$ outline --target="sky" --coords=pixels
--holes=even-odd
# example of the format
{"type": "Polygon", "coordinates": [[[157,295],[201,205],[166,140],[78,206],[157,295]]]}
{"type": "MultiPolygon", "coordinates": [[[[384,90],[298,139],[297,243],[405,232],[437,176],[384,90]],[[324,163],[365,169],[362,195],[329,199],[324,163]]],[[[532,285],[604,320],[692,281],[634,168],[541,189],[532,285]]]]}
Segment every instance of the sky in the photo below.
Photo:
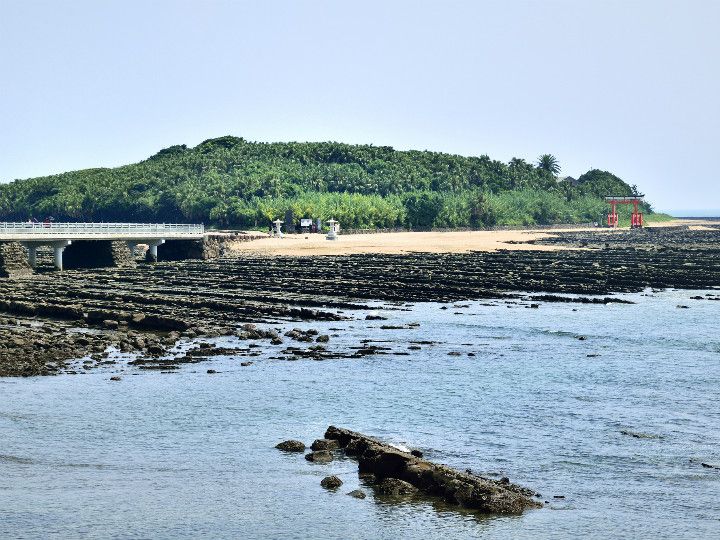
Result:
{"type": "Polygon", "coordinates": [[[435,0],[285,0],[143,0],[0,0],[0,182],[93,167],[110,167],[139,161],[172,144],[195,145],[206,139],[230,134],[258,141],[340,141],[488,156],[505,161],[517,156],[534,162],[541,153],[557,156],[564,175],[578,176],[592,167],[612,171],[630,184],[637,184],[657,209],[684,212],[720,209],[719,145],[720,109],[720,0],[435,0]]]}

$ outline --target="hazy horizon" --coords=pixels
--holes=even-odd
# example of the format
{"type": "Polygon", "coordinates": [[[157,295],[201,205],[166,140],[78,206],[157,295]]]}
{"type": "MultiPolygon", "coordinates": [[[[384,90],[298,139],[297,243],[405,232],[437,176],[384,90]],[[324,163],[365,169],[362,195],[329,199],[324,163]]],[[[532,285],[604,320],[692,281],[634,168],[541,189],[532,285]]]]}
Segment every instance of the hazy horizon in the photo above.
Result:
{"type": "Polygon", "coordinates": [[[682,209],[671,209],[662,209],[662,211],[676,217],[701,218],[720,218],[720,208],[682,209]]]}
{"type": "Polygon", "coordinates": [[[640,187],[659,211],[705,212],[720,207],[714,158],[720,115],[720,78],[712,68],[720,52],[720,38],[713,28],[720,17],[720,3],[707,1],[574,1],[398,2],[335,3],[318,1],[253,3],[224,1],[93,2],[86,0],[63,5],[41,0],[21,1],[4,1],[0,19],[0,68],[7,81],[0,104],[0,181],[135,163],[174,143],[193,146],[206,139],[230,134],[258,141],[334,141],[492,157],[506,162],[516,156],[533,162],[541,153],[552,153],[560,160],[563,175],[577,176],[592,168],[607,170],[640,187]]]}

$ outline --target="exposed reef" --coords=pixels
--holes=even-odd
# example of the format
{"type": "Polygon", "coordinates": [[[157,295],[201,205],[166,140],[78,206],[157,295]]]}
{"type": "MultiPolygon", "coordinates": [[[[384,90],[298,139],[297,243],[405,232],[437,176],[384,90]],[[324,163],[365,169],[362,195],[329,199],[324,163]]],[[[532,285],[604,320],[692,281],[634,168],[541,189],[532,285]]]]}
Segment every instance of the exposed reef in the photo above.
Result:
{"type": "MultiPolygon", "coordinates": [[[[428,461],[418,452],[406,452],[372,437],[347,429],[329,426],[325,434],[325,438],[316,440],[311,448],[323,447],[307,455],[306,459],[315,463],[326,464],[332,462],[334,453],[343,454],[358,461],[358,472],[365,483],[371,485],[378,496],[400,498],[422,494],[443,499],[446,503],[486,514],[518,515],[529,509],[543,507],[537,499],[539,495],[531,490],[511,483],[507,478],[496,480],[481,477],[468,471],[464,472],[428,461]]],[[[327,476],[320,485],[328,489],[335,489],[344,483],[338,476],[327,476]]],[[[364,499],[364,493],[358,490],[349,494],[364,499]]],[[[285,449],[285,443],[280,443],[276,448],[285,449]]]]}
{"type": "MultiPolygon", "coordinates": [[[[51,271],[51,262],[38,256],[38,272],[30,276],[19,244],[0,244],[0,259],[13,262],[5,271],[15,277],[0,280],[0,376],[50,374],[60,372],[66,360],[85,358],[99,362],[106,361],[110,349],[140,354],[134,364],[145,369],[159,369],[212,356],[212,351],[168,353],[179,340],[228,335],[265,340],[275,345],[291,340],[283,352],[286,357],[322,359],[338,357],[338,353],[327,348],[332,337],[313,330],[292,329],[284,334],[260,334],[245,324],[284,321],[338,320],[352,316],[352,310],[364,309],[364,300],[453,302],[491,298],[528,299],[533,301],[598,303],[623,302],[611,294],[618,292],[637,292],[647,288],[720,289],[720,229],[696,230],[681,227],[649,231],[601,231],[562,233],[543,242],[564,243],[581,249],[550,251],[510,251],[451,254],[362,255],[310,257],[277,257],[249,256],[133,264],[120,268],[51,271]]],[[[388,353],[384,346],[365,343],[353,350],[353,357],[388,353]]],[[[121,245],[112,257],[128,257],[121,245]]],[[[238,355],[254,353],[234,351],[238,355]]]]}

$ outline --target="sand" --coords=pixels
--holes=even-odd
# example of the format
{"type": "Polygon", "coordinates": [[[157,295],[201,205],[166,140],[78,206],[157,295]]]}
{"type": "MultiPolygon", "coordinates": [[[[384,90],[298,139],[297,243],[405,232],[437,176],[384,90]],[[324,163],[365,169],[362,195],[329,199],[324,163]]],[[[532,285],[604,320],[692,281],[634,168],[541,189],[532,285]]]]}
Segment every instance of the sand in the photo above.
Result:
{"type": "MultiPolygon", "coordinates": [[[[324,234],[290,234],[280,238],[267,237],[255,241],[233,244],[228,248],[239,255],[245,253],[269,255],[303,256],[326,255],[347,255],[368,253],[385,254],[398,254],[418,252],[431,253],[459,253],[473,251],[490,252],[500,250],[530,250],[549,251],[574,248],[554,245],[528,244],[524,242],[551,237],[554,232],[579,231],[593,231],[599,234],[612,234],[613,230],[602,228],[589,228],[569,227],[564,229],[540,230],[525,229],[519,230],[429,232],[405,232],[362,234],[340,234],[335,242],[327,240],[324,234]]],[[[688,226],[699,227],[714,223],[702,220],[673,220],[665,222],[649,223],[648,227],[688,226]]]]}
{"type": "Polygon", "coordinates": [[[495,251],[500,249],[517,250],[555,250],[563,248],[556,246],[508,243],[542,239],[551,235],[547,232],[523,230],[512,231],[430,232],[404,232],[345,235],[341,233],[335,241],[327,240],[324,234],[293,234],[278,238],[269,237],[249,242],[233,244],[230,249],[237,253],[251,253],[269,255],[307,256],[318,255],[346,255],[367,253],[396,254],[417,252],[438,253],[458,253],[472,251],[495,251]]]}

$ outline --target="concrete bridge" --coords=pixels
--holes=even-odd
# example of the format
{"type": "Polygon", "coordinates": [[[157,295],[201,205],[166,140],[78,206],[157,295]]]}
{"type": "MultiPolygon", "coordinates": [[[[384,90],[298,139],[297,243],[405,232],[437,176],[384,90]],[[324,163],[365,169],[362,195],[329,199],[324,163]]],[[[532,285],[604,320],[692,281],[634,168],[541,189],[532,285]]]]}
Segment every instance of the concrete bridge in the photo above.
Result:
{"type": "Polygon", "coordinates": [[[196,224],[148,224],[126,223],[51,223],[21,222],[17,223],[0,223],[0,242],[11,242],[18,243],[27,249],[30,267],[36,267],[37,248],[41,246],[50,246],[54,252],[54,264],[57,269],[63,270],[63,255],[67,247],[74,243],[98,246],[102,243],[108,249],[118,242],[124,242],[132,252],[137,244],[145,244],[149,246],[148,253],[151,259],[157,260],[158,248],[167,241],[179,240],[184,241],[203,240],[205,236],[204,226],[196,224]]]}

